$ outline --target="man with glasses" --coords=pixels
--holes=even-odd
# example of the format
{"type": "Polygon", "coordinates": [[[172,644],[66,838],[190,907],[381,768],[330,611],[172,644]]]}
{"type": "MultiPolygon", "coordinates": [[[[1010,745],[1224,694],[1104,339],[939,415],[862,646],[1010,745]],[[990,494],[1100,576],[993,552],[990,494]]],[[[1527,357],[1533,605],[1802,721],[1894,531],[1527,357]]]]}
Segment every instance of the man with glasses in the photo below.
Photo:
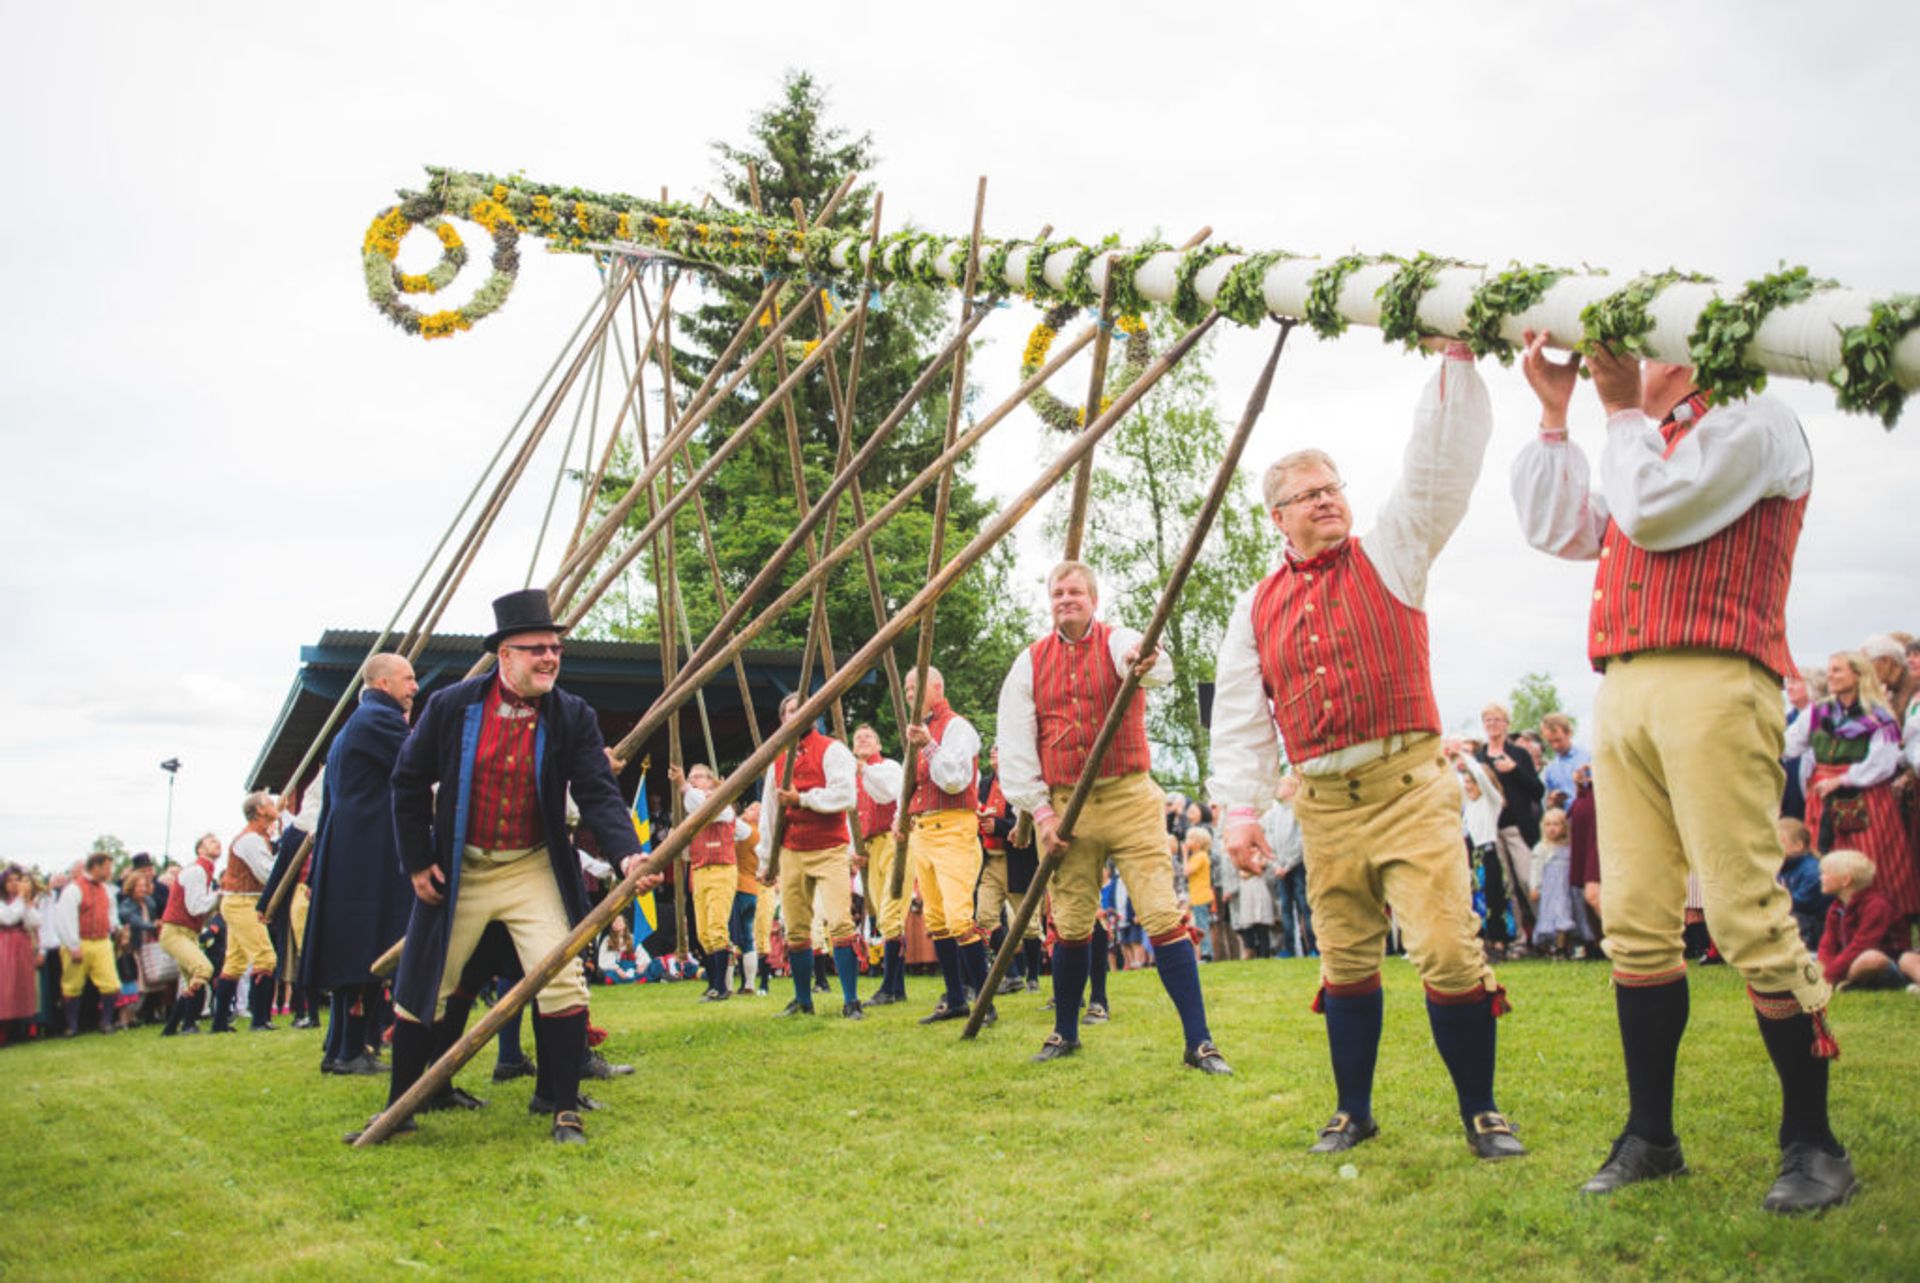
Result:
{"type": "MultiPolygon", "coordinates": [[[[496,630],[485,640],[498,668],[433,694],[401,751],[392,776],[394,826],[401,859],[416,895],[396,983],[390,1106],[458,1036],[464,1011],[434,1022],[459,985],[462,972],[489,924],[503,922],[523,968],[530,973],[588,912],[589,906],[567,824],[568,791],[605,857],[629,870],[642,853],[630,816],[611,769],[594,711],[585,701],[556,688],[563,648],[545,591],[531,588],[495,599],[496,630]]],[[[552,1106],[555,1142],[583,1143],[579,1083],[586,1045],[587,991],[577,956],[537,994],[536,1058],[546,1082],[537,1102],[552,1106]]]]}
{"type": "Polygon", "coordinates": [[[1259,818],[1278,792],[1282,747],[1302,781],[1293,803],[1305,844],[1308,900],[1321,954],[1322,985],[1313,1007],[1325,1015],[1339,1104],[1312,1151],[1340,1153],[1378,1134],[1370,1098],[1382,1024],[1381,965],[1391,912],[1425,988],[1432,1036],[1453,1081],[1469,1146],[1484,1160],[1526,1153],[1494,1102],[1495,1018],[1506,1006],[1480,946],[1461,838],[1461,789],[1440,748],[1440,717],[1432,689],[1424,599],[1430,565],[1467,510],[1492,428],[1489,399],[1465,346],[1455,344],[1429,383],[1418,406],[1400,480],[1366,539],[1351,536],[1352,514],[1333,460],[1320,450],[1300,450],[1277,461],[1264,478],[1265,503],[1287,542],[1281,566],[1237,602],[1221,645],[1212,727],[1212,798],[1227,805],[1226,850],[1242,871],[1255,875],[1272,855],[1259,818]]]}

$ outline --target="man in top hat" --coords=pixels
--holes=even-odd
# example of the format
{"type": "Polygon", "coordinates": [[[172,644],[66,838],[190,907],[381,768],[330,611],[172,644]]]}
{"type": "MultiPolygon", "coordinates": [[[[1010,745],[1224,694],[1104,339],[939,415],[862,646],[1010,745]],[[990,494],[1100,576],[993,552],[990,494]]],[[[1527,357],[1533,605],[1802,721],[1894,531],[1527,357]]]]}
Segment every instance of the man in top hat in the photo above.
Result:
{"type": "MultiPolygon", "coordinates": [[[[568,790],[605,856],[628,869],[642,853],[610,764],[594,711],[586,702],[556,687],[564,647],[544,590],[510,592],[493,603],[497,629],[484,642],[497,661],[495,670],[434,693],[400,752],[392,777],[394,826],[400,861],[409,873],[416,896],[396,981],[390,1106],[459,1035],[453,1016],[435,1024],[489,923],[504,923],[523,967],[530,971],[569,934],[590,908],[566,822],[568,790]]],[[[536,1060],[547,1076],[555,1142],[584,1143],[578,1088],[587,1035],[587,993],[580,960],[575,956],[537,994],[536,1060]]]]}
{"type": "MultiPolygon", "coordinates": [[[[947,989],[923,1024],[969,1017],[969,992],[990,1003],[990,996],[981,993],[988,971],[985,933],[974,919],[974,899],[982,862],[977,816],[980,738],[970,721],[953,710],[946,698],[943,676],[936,667],[927,668],[925,722],[908,727],[906,735],[917,773],[907,816],[895,816],[895,847],[907,842],[907,825],[911,824],[911,851],[925,919],[947,989]]],[[[910,708],[917,698],[918,670],[908,672],[903,693],[910,708]]]]}
{"type": "Polygon", "coordinates": [[[1607,418],[1598,489],[1591,488],[1586,453],[1568,439],[1568,411],[1580,360],[1547,360],[1544,334],[1530,334],[1523,368],[1543,407],[1539,437],[1515,459],[1511,484],[1528,542],[1562,558],[1598,562],[1587,637],[1591,662],[1604,676],[1597,699],[1592,767],[1601,869],[1601,908],[1628,1084],[1629,1119],[1586,1191],[1595,1194],[1687,1171],[1672,1117],[1676,1060],[1691,1008],[1682,945],[1689,870],[1698,873],[1716,946],[1745,979],[1762,1039],[1782,1085],[1781,1172],[1762,1203],[1769,1212],[1804,1212],[1845,1203],[1858,1187],[1848,1152],[1831,1131],[1828,1112],[1829,1060],[1839,1053],[1824,1022],[1830,987],[1793,924],[1790,895],[1775,881],[1781,858],[1775,823],[1783,787],[1781,682],[1796,673],[1786,639],[1785,602],[1814,470],[1810,449],[1792,409],[1767,395],[1709,407],[1691,368],[1596,351],[1586,359],[1607,418]]]}
{"type": "Polygon", "coordinates": [[[1002,789],[1014,807],[1033,816],[1038,849],[1061,857],[1050,889],[1056,936],[1052,959],[1055,1027],[1033,1059],[1044,1063],[1079,1051],[1079,1010],[1093,962],[1092,945],[1100,904],[1102,870],[1112,860],[1136,907],[1140,923],[1155,946],[1155,968],[1182,1021],[1186,1064],[1210,1075],[1233,1072],[1210,1038],[1191,919],[1179,908],[1166,841],[1164,796],[1149,774],[1150,751],[1145,728],[1145,690],[1136,690],[1104,758],[1069,842],[1058,834],[1059,818],[1086,764],[1096,737],[1130,667],[1143,671],[1142,686],[1161,686],[1172,678],[1172,661],[1161,653],[1139,654],[1140,633],[1097,620],[1098,582],[1091,566],[1069,560],[1054,567],[1046,582],[1054,630],[1017,656],[1000,690],[997,721],[1002,789]]]}
{"type": "Polygon", "coordinates": [[[1382,1025],[1381,967],[1391,914],[1423,985],[1433,1040],[1452,1080],[1467,1143],[1479,1159],[1496,1160],[1526,1153],[1494,1099],[1496,1019],[1506,1008],[1478,936],[1461,830],[1461,787],[1442,750],[1440,718],[1432,687],[1424,601],[1431,564],[1465,514],[1492,429],[1490,402],[1467,348],[1455,345],[1428,383],[1416,410],[1400,479],[1365,539],[1351,536],[1352,516],[1334,461],[1321,450],[1299,450],[1273,463],[1264,480],[1265,505],[1286,542],[1280,567],[1237,601],[1220,646],[1212,730],[1212,797],[1228,806],[1226,850],[1242,873],[1256,877],[1273,857],[1259,818],[1278,793],[1281,747],[1302,779],[1293,803],[1307,855],[1307,894],[1321,955],[1321,987],[1314,1006],[1325,1016],[1339,1104],[1311,1150],[1338,1153],[1377,1135],[1370,1098],[1382,1025]]]}
{"type": "Polygon", "coordinates": [[[904,932],[910,888],[904,881],[900,895],[893,895],[891,882],[896,849],[892,832],[903,782],[903,765],[884,756],[878,732],[865,723],[854,730],[853,749],[857,762],[857,819],[859,834],[855,868],[864,871],[868,901],[883,941],[882,980],[879,990],[866,1002],[868,1006],[889,1005],[905,1000],[904,932]]]}
{"type": "MultiPolygon", "coordinates": [[[[857,994],[858,963],[854,950],[859,938],[851,917],[850,836],[847,813],[857,802],[855,761],[847,746],[810,725],[792,750],[796,759],[790,788],[781,788],[788,753],[776,756],[765,779],[758,851],[762,882],[772,880],[774,830],[782,828],[777,877],[795,995],[781,1016],[812,1015],[814,957],[809,947],[817,911],[832,954],[843,997],[843,1018],[863,1019],[863,1008],[857,994]]],[[[798,691],[785,696],[779,709],[783,723],[795,717],[803,701],[798,691]]]]}

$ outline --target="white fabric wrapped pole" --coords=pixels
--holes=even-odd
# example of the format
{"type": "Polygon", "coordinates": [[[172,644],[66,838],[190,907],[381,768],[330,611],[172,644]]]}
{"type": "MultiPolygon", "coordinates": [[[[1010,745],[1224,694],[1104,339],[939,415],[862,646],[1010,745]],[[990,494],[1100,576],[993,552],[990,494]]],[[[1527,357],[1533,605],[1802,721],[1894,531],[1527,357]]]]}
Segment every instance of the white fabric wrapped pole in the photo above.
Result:
{"type": "MultiPolygon", "coordinates": [[[[1841,331],[1867,322],[1875,296],[1857,289],[1822,290],[1799,303],[1778,307],[1764,318],[1746,352],[1746,360],[1774,374],[1822,382],[1841,365],[1841,331]]],[[[1531,307],[1503,318],[1502,336],[1517,346],[1525,329],[1550,331],[1555,346],[1568,349],[1582,337],[1581,310],[1628,285],[1632,277],[1571,273],[1561,278],[1531,307]]],[[[1655,323],[1645,339],[1655,358],[1679,364],[1689,363],[1688,340],[1709,300],[1731,293],[1714,286],[1678,280],[1661,291],[1646,310],[1655,323]]],[[[1422,325],[1439,335],[1464,336],[1468,302],[1489,274],[1483,268],[1442,268],[1417,308],[1422,325]]],[[[1285,316],[1303,316],[1312,275],[1327,264],[1319,259],[1295,258],[1277,261],[1267,272],[1262,289],[1269,311],[1285,316]]],[[[1395,263],[1359,267],[1344,280],[1336,310],[1352,324],[1377,328],[1381,315],[1376,293],[1399,269],[1395,263]]],[[[1173,301],[1180,254],[1169,250],[1149,257],[1135,273],[1134,286],[1143,298],[1163,304],[1173,301]]],[[[1920,388],[1920,329],[1906,335],[1894,349],[1895,377],[1904,390],[1920,388]]],[[[1230,270],[1247,256],[1223,255],[1206,264],[1193,278],[1201,302],[1211,305],[1230,270]]],[[[1051,252],[1042,271],[1048,284],[1063,289],[1079,249],[1069,247],[1051,252]]],[[[1031,246],[1018,246],[1007,257],[1004,285],[1015,290],[1023,289],[1031,246]]],[[[944,280],[958,279],[957,249],[938,255],[934,268],[944,280]]],[[[1102,252],[1089,265],[1089,280],[1095,291],[1104,286],[1108,255],[1102,252]]],[[[848,256],[837,245],[830,255],[836,266],[848,267],[848,256]]]]}

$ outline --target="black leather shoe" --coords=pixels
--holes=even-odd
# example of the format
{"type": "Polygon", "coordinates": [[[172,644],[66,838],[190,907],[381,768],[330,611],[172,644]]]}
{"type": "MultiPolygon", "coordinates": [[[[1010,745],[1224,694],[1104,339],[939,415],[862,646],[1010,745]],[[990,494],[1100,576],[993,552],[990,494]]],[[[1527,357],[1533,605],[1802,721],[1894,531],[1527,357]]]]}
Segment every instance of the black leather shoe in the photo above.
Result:
{"type": "Polygon", "coordinates": [[[701,1001],[710,1003],[724,1001],[731,997],[730,991],[708,989],[702,996],[701,1001]]]}
{"type": "Polygon", "coordinates": [[[1307,1152],[1317,1154],[1329,1154],[1345,1152],[1378,1135],[1378,1127],[1373,1119],[1357,1120],[1345,1112],[1336,1112],[1327,1124],[1320,1129],[1318,1141],[1307,1152]]]}
{"type": "Polygon", "coordinates": [[[567,1144],[585,1144],[586,1140],[583,1123],[578,1112],[571,1111],[560,1111],[554,1115],[551,1137],[556,1143],[567,1144]]]}
{"type": "Polygon", "coordinates": [[[1111,1017],[1105,1004],[1095,1003],[1087,1007],[1081,1019],[1083,1024],[1094,1025],[1107,1023],[1111,1017]]]}
{"type": "Polygon", "coordinates": [[[1491,1161],[1523,1156],[1528,1152],[1515,1134],[1512,1124],[1502,1114],[1489,1111],[1475,1115],[1466,1125],[1467,1140],[1477,1157],[1491,1161]]]}
{"type": "Polygon", "coordinates": [[[424,1113],[455,1109],[468,1110],[477,1110],[485,1107],[486,1101],[476,1097],[452,1084],[430,1097],[418,1107],[417,1112],[424,1113]]]}
{"type": "Polygon", "coordinates": [[[1082,1046],[1078,1040],[1069,1041],[1056,1030],[1048,1035],[1039,1051],[1030,1058],[1033,1063],[1042,1063],[1067,1057],[1079,1051],[1082,1046]]]}
{"type": "Polygon", "coordinates": [[[857,1021],[865,1018],[862,1004],[857,1000],[843,1004],[842,1014],[844,1019],[857,1021]]]}
{"type": "Polygon", "coordinates": [[[318,1027],[318,1022],[310,1016],[303,1016],[295,1019],[290,1026],[295,1029],[310,1029],[318,1027]]]}
{"type": "Polygon", "coordinates": [[[781,1018],[797,1016],[810,1016],[814,1014],[813,1006],[801,1003],[797,998],[788,1004],[777,1016],[781,1018]]]}
{"type": "Polygon", "coordinates": [[[537,1076],[536,1064],[530,1059],[524,1058],[518,1061],[507,1063],[496,1063],[492,1072],[492,1080],[497,1083],[507,1082],[517,1078],[537,1076]]]}
{"type": "MultiPolygon", "coordinates": [[[[413,1134],[419,1130],[413,1117],[410,1116],[395,1126],[386,1139],[413,1134]]],[[[351,1145],[358,1141],[366,1129],[364,1128],[347,1133],[343,1137],[344,1143],[351,1145]]],[[[369,1129],[380,1115],[375,1115],[367,1125],[369,1129]]]]}
{"type": "Polygon", "coordinates": [[[1581,1193],[1598,1195],[1609,1194],[1624,1186],[1648,1180],[1669,1178],[1689,1174],[1679,1141],[1666,1146],[1656,1145],[1636,1135],[1623,1133],[1614,1143],[1607,1159],[1595,1175],[1581,1187],[1581,1193]]]}
{"type": "MultiPolygon", "coordinates": [[[[269,1020],[249,1025],[250,1032],[258,1033],[271,1032],[276,1032],[280,1029],[269,1020]]],[[[104,1029],[100,1032],[107,1033],[116,1031],[111,1029],[104,1029]]]]}
{"type": "Polygon", "coordinates": [[[1815,1212],[1846,1204],[1860,1187],[1847,1152],[1834,1157],[1812,1143],[1796,1142],[1783,1148],[1780,1173],[1763,1201],[1763,1208],[1770,1212],[1788,1214],[1815,1212]]]}
{"type": "Polygon", "coordinates": [[[957,1019],[966,1019],[970,1014],[970,1010],[965,1004],[953,1006],[943,997],[933,1010],[919,1020],[920,1024],[925,1025],[957,1019]]]}
{"type": "Polygon", "coordinates": [[[611,1064],[597,1050],[589,1053],[583,1063],[582,1078],[602,1080],[632,1075],[635,1071],[633,1066],[625,1064],[611,1064]]]}
{"type": "Polygon", "coordinates": [[[880,990],[867,1000],[864,1005],[870,1007],[891,1005],[901,1002],[901,998],[886,990],[880,990]]]}
{"type": "Polygon", "coordinates": [[[341,1062],[328,1058],[323,1057],[320,1066],[320,1072],[324,1075],[336,1075],[346,1072],[341,1066],[341,1062]]]}
{"type": "Polygon", "coordinates": [[[1233,1071],[1216,1047],[1209,1041],[1204,1041],[1196,1047],[1188,1049],[1184,1055],[1184,1061],[1187,1066],[1195,1068],[1209,1075],[1231,1076],[1233,1071]]]}
{"type": "MultiPolygon", "coordinates": [[[[532,1114],[553,1114],[555,1110],[554,1102],[534,1093],[529,1100],[528,1111],[532,1114]]],[[[583,1092],[578,1095],[579,1112],[594,1112],[603,1108],[602,1104],[583,1092]]]]}
{"type": "Polygon", "coordinates": [[[391,1073],[391,1066],[363,1053],[361,1056],[345,1061],[335,1062],[334,1073],[352,1076],[378,1076],[391,1073]]]}

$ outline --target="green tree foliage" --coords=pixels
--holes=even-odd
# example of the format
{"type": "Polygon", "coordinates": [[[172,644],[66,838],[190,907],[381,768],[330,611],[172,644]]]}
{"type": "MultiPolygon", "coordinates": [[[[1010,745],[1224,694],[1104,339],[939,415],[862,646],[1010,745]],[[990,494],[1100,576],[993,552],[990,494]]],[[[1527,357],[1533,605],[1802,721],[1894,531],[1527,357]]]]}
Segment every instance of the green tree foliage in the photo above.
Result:
{"type": "Polygon", "coordinates": [[[1524,675],[1512,690],[1510,697],[1513,731],[1537,730],[1542,716],[1562,710],[1562,702],[1556,686],[1549,674],[1536,672],[1524,675]]]}
{"type": "MultiPolygon", "coordinates": [[[[870,171],[876,160],[871,137],[829,123],[825,92],[808,73],[791,72],[775,100],[752,121],[745,144],[716,143],[719,200],[751,209],[750,165],[766,212],[789,215],[797,198],[812,217],[847,173],[870,171]]],[[[702,490],[729,598],[766,564],[799,519],[784,415],[776,411],[702,490]]],[[[946,676],[950,700],[991,739],[998,686],[1031,624],[1022,608],[999,588],[1011,571],[1011,549],[1000,550],[965,577],[939,602],[934,661],[946,676]]],[[[898,402],[938,349],[957,317],[957,294],[898,285],[876,300],[867,323],[854,414],[855,449],[898,402]]],[[[704,377],[765,288],[759,276],[710,274],[699,282],[702,303],[675,317],[676,392],[682,397],[704,377]]],[[[943,376],[862,477],[868,513],[875,511],[942,451],[950,382],[943,376]]],[[[897,611],[924,585],[935,492],[931,485],[872,541],[886,608],[897,611]]],[[[824,370],[816,370],[793,395],[809,501],[828,486],[839,436],[824,370]]],[[[837,655],[844,659],[874,634],[871,602],[857,555],[830,576],[828,615],[837,655]]],[[[590,619],[597,634],[628,638],[656,638],[649,563],[642,557],[629,579],[590,619]]],[[[680,579],[696,639],[720,616],[690,507],[676,520],[680,579]]],[[[694,448],[696,465],[766,399],[779,380],[771,358],[702,427],[694,448]]],[[[947,557],[960,550],[993,509],[957,471],[944,543],[947,557]]],[[[883,681],[857,687],[846,702],[849,719],[873,720],[896,751],[901,742],[883,681]]],[[[798,606],[753,644],[797,649],[805,642],[808,611],[798,606]]],[[[867,228],[874,189],[857,184],[835,215],[835,226],[867,228]]],[[[638,465],[637,451],[622,452],[600,502],[624,493],[638,465]]],[[[808,315],[789,333],[797,343],[820,334],[817,317],[808,315]]],[[[915,631],[895,649],[903,672],[913,660],[915,631]]],[[[843,291],[833,297],[833,321],[859,301],[843,291]]],[[[837,538],[854,528],[851,503],[842,500],[837,538]]],[[[804,552],[789,561],[782,587],[806,569],[804,552]]],[[[846,379],[849,343],[838,351],[841,379],[846,379]]],[[[684,305],[692,281],[675,298],[684,305]]]]}
{"type": "MultiPolygon", "coordinates": [[[[1207,369],[1212,340],[1206,340],[1151,391],[1136,411],[1114,429],[1098,450],[1082,557],[1100,571],[1106,618],[1144,628],[1181,554],[1225,450],[1229,432],[1214,403],[1215,382],[1207,369]]],[[[1241,468],[1166,628],[1161,645],[1175,666],[1172,685],[1150,696],[1148,730],[1161,780],[1179,791],[1197,795],[1209,773],[1209,739],[1200,717],[1199,686],[1214,679],[1216,653],[1236,597],[1270,570],[1280,542],[1241,468]]],[[[1172,343],[1182,327],[1158,315],[1153,321],[1156,349],[1172,343]]],[[[1064,487],[1049,524],[1057,543],[1061,539],[1069,506],[1064,487]]]]}

